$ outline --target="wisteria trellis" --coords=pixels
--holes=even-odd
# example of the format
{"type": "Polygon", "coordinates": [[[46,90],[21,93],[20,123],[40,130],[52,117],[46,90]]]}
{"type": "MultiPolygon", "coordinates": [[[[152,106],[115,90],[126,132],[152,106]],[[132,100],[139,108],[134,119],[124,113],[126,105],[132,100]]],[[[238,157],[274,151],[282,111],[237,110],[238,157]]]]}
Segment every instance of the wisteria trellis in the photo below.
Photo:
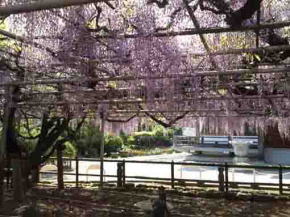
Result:
{"type": "MultiPolygon", "coordinates": [[[[289,1],[251,0],[222,1],[212,0],[116,0],[66,8],[12,15],[4,19],[7,27],[5,30],[20,37],[9,40],[9,46],[3,45],[1,49],[2,56],[1,75],[3,83],[17,81],[17,86],[21,87],[12,101],[12,105],[19,110],[32,110],[40,112],[46,110],[48,106],[53,107],[58,114],[63,113],[65,105],[75,116],[96,111],[100,103],[108,104],[109,120],[128,120],[135,115],[143,115],[153,119],[165,126],[172,126],[182,119],[186,120],[199,119],[202,123],[207,116],[213,121],[218,119],[225,132],[230,134],[234,131],[242,133],[242,127],[245,122],[267,130],[267,126],[277,124],[281,134],[289,135],[289,111],[290,84],[289,64],[290,48],[288,39],[290,6],[289,1]],[[256,30],[244,30],[253,26],[257,26],[256,30]],[[286,28],[274,28],[277,23],[286,28]],[[202,34],[210,28],[212,34],[202,34]],[[270,28],[261,28],[266,24],[270,28]]],[[[21,1],[8,0],[2,1],[2,5],[19,4],[21,1]]],[[[22,0],[24,4],[30,1],[22,0]]]]}

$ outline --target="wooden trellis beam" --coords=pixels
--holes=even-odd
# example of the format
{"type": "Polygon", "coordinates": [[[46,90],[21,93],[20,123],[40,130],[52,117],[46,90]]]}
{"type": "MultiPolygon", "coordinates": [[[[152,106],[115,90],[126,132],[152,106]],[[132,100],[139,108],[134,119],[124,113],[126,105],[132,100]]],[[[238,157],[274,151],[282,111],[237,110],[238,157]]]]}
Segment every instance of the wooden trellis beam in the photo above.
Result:
{"type": "MultiPolygon", "coordinates": [[[[198,110],[193,110],[173,111],[175,110],[169,111],[170,110],[165,111],[143,110],[144,111],[133,110],[129,110],[121,112],[122,111],[108,111],[108,117],[110,118],[114,118],[118,119],[123,118],[128,118],[132,116],[132,115],[136,115],[136,117],[148,117],[145,113],[145,112],[156,113],[166,112],[171,114],[165,116],[169,118],[174,118],[176,117],[175,113],[182,113],[187,112],[189,113],[185,116],[188,117],[259,117],[268,116],[268,114],[265,114],[264,111],[260,110],[253,111],[251,110],[231,110],[229,115],[225,114],[223,110],[216,110],[200,109],[198,110]],[[239,114],[239,112],[243,112],[243,114],[239,114]],[[249,113],[247,114],[244,113],[249,113]]],[[[96,118],[97,114],[95,115],[91,115],[93,114],[89,113],[84,116],[87,118],[96,118]]],[[[73,114],[72,118],[83,118],[84,114],[80,115],[76,113],[77,114],[73,114]]],[[[41,117],[37,118],[35,117],[31,117],[28,119],[41,119],[41,117]]],[[[58,117],[62,117],[62,114],[58,114],[58,117]]]]}
{"type": "Polygon", "coordinates": [[[10,105],[10,107],[39,107],[52,105],[56,106],[71,105],[88,105],[93,104],[91,105],[106,104],[129,104],[152,103],[163,103],[167,102],[180,103],[185,103],[190,101],[197,102],[208,101],[213,100],[217,101],[222,100],[244,100],[267,99],[283,99],[283,98],[287,99],[288,97],[287,95],[281,94],[276,94],[278,95],[272,95],[250,96],[246,96],[224,97],[215,97],[217,96],[209,97],[201,97],[177,99],[172,98],[164,99],[154,99],[150,100],[140,99],[116,100],[118,99],[110,100],[94,100],[72,101],[37,101],[21,103],[10,105]]]}
{"type": "MultiPolygon", "coordinates": [[[[147,90],[141,87],[137,88],[116,88],[112,89],[108,88],[103,88],[101,89],[97,88],[96,90],[90,89],[83,90],[77,89],[59,91],[55,91],[27,92],[22,93],[22,95],[29,96],[29,97],[36,96],[54,95],[67,94],[72,94],[75,96],[80,96],[80,94],[86,94],[86,97],[95,97],[97,96],[101,98],[104,97],[108,97],[108,93],[112,99],[117,97],[118,98],[122,97],[127,98],[129,98],[133,96],[136,97],[142,97],[140,93],[145,93],[145,96],[147,90]]],[[[250,82],[233,82],[229,81],[225,83],[220,83],[212,88],[209,83],[209,85],[203,85],[202,89],[205,91],[211,90],[215,90],[217,89],[232,86],[230,87],[237,86],[263,86],[264,84],[258,81],[249,83],[250,82]]],[[[162,89],[158,88],[152,88],[148,91],[160,91],[161,94],[162,89]]],[[[186,90],[186,94],[193,93],[195,93],[193,88],[188,90],[186,90]]],[[[177,78],[181,79],[184,78],[188,78],[188,76],[184,75],[182,75],[177,78]]],[[[267,81],[267,85],[269,84],[273,85],[276,83],[272,81],[267,81]]],[[[0,96],[2,97],[6,94],[0,92],[0,96]]],[[[279,83],[282,84],[281,82],[288,82],[284,80],[283,81],[279,80],[279,83]]],[[[176,92],[176,94],[180,94],[180,92],[176,92]]],[[[181,89],[180,89],[176,91],[181,91],[181,89]]],[[[290,68],[289,71],[290,73],[290,68]]],[[[274,72],[269,72],[272,73],[274,72]]]]}
{"type": "MultiPolygon", "coordinates": [[[[136,34],[137,33],[130,34],[110,35],[96,35],[95,38],[100,39],[106,39],[106,38],[110,39],[119,38],[119,39],[126,38],[136,38],[157,37],[169,37],[184,36],[202,34],[212,34],[219,33],[234,32],[238,32],[255,31],[265,29],[272,29],[283,28],[289,26],[290,26],[290,21],[286,21],[284,22],[267,23],[256,25],[246,26],[242,26],[237,28],[227,27],[212,27],[206,28],[194,29],[179,31],[159,32],[151,33],[146,35],[136,34]]],[[[93,32],[97,30],[89,30],[93,32]]]]}
{"type": "MultiPolygon", "coordinates": [[[[225,110],[217,109],[192,109],[174,110],[160,110],[156,109],[158,110],[111,110],[107,112],[110,114],[125,114],[132,113],[136,114],[145,113],[178,113],[193,112],[191,113],[198,112],[225,112],[225,110]]],[[[242,110],[233,110],[231,111],[240,112],[245,112],[249,111],[244,109],[242,110]]],[[[264,111],[262,110],[254,110],[257,111],[264,111]]]]}
{"type": "MultiPolygon", "coordinates": [[[[205,56],[210,55],[210,59],[212,56],[223,55],[237,54],[246,53],[257,53],[266,52],[283,51],[290,50],[290,45],[282,45],[278,46],[271,46],[255,48],[250,48],[234,49],[222,50],[214,52],[209,52],[209,47],[207,53],[193,53],[187,54],[190,56],[197,57],[201,57],[205,56]]],[[[0,34],[11,39],[27,44],[32,46],[46,51],[54,56],[56,56],[56,55],[55,51],[44,45],[30,40],[26,38],[0,29],[0,34]]],[[[88,59],[86,60],[81,58],[75,57],[71,57],[74,58],[78,61],[84,61],[92,63],[98,63],[101,61],[99,60],[93,59],[88,59]]],[[[188,55],[184,55],[185,58],[188,55]]]]}
{"type": "MultiPolygon", "coordinates": [[[[192,114],[190,113],[185,116],[188,118],[195,118],[204,117],[223,118],[230,118],[234,117],[245,118],[258,118],[262,117],[269,118],[269,116],[269,115],[264,113],[262,114],[231,114],[229,115],[212,113],[204,114],[192,114]]],[[[125,119],[130,117],[131,114],[127,114],[129,115],[123,115],[121,116],[117,115],[109,116],[109,118],[114,118],[118,119],[123,118],[125,119]]],[[[137,117],[150,118],[145,114],[142,113],[137,116],[137,117]]],[[[87,115],[86,118],[96,118],[96,116],[94,115],[87,115]]],[[[282,116],[272,115],[270,117],[274,117],[283,118],[282,116]]],[[[73,118],[82,118],[82,116],[75,115],[73,118]]],[[[172,115],[174,116],[170,116],[167,118],[176,118],[176,116],[172,115]]]]}
{"type": "MultiPolygon", "coordinates": [[[[234,49],[222,50],[214,52],[211,52],[212,57],[213,56],[224,55],[236,54],[247,53],[259,53],[266,52],[283,51],[290,50],[290,45],[282,45],[278,46],[271,46],[255,48],[250,48],[234,49]]],[[[197,57],[202,56],[200,57],[205,56],[208,54],[204,53],[191,53],[188,55],[197,57]]]]}
{"type": "MultiPolygon", "coordinates": [[[[187,114],[186,117],[189,118],[209,117],[220,118],[228,118],[233,117],[250,118],[261,117],[265,117],[269,118],[269,115],[264,113],[258,114],[238,114],[234,114],[228,115],[222,114],[210,113],[208,114],[187,114]]],[[[117,115],[113,115],[115,116],[110,116],[108,117],[114,119],[112,118],[118,119],[123,118],[125,119],[131,116],[127,115],[121,116],[117,115]]],[[[140,114],[138,117],[151,118],[144,114],[140,114]]],[[[168,118],[174,118],[177,116],[168,116],[168,118]]],[[[281,116],[270,116],[273,117],[283,117],[281,116]]]]}
{"type": "MultiPolygon", "coordinates": [[[[219,118],[260,118],[262,117],[269,118],[269,116],[270,115],[264,114],[254,114],[256,115],[250,114],[243,114],[245,115],[237,114],[226,115],[218,114],[211,113],[209,114],[187,114],[186,118],[204,118],[208,117],[219,118]]],[[[125,119],[131,116],[127,116],[121,117],[115,116],[117,117],[108,117],[111,118],[117,118],[115,119],[123,118],[125,119]]],[[[151,118],[144,114],[142,114],[137,117],[149,118],[151,118]]],[[[284,118],[281,116],[277,116],[278,115],[274,116],[270,116],[271,117],[284,118]]],[[[88,118],[95,118],[95,116],[88,116],[88,118]]],[[[177,117],[175,116],[171,117],[173,118],[177,117]]],[[[78,118],[77,116],[74,118],[78,118]]]]}
{"type": "Polygon", "coordinates": [[[2,17],[6,17],[12,14],[27,13],[37,11],[53,9],[81,5],[92,3],[109,1],[107,0],[41,0],[43,1],[39,0],[38,1],[31,3],[26,3],[8,6],[2,7],[0,7],[0,16],[2,17]]]}
{"type": "Polygon", "coordinates": [[[30,81],[16,81],[10,82],[0,83],[0,87],[14,85],[24,86],[31,85],[41,85],[64,84],[72,84],[76,85],[85,83],[89,81],[99,82],[114,81],[129,81],[149,79],[172,79],[189,78],[205,76],[231,75],[239,75],[247,73],[258,74],[262,74],[281,73],[290,72],[290,67],[287,66],[282,68],[277,67],[273,68],[261,69],[253,68],[255,69],[247,69],[227,70],[219,72],[220,71],[195,71],[192,73],[180,74],[182,73],[157,76],[117,76],[113,77],[95,78],[86,78],[88,79],[80,78],[75,78],[53,79],[49,79],[30,81]]]}

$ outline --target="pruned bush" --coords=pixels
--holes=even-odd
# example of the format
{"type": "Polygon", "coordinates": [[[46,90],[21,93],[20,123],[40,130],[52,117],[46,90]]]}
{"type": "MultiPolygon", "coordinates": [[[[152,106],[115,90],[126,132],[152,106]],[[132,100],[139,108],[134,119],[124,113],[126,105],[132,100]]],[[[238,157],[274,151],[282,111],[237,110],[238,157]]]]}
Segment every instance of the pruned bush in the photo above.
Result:
{"type": "Polygon", "coordinates": [[[172,141],[169,137],[165,136],[155,136],[154,139],[154,143],[156,147],[168,147],[172,145],[172,141]]]}
{"type": "Polygon", "coordinates": [[[80,137],[76,142],[79,154],[82,156],[87,157],[95,157],[99,156],[100,151],[101,137],[102,135],[98,126],[87,125],[82,128],[81,136],[80,137]]]}
{"type": "Polygon", "coordinates": [[[143,135],[141,136],[135,136],[135,146],[137,149],[141,149],[152,148],[153,146],[153,137],[151,136],[143,135]]]}
{"type": "Polygon", "coordinates": [[[120,151],[121,150],[123,145],[123,141],[121,137],[120,136],[108,135],[107,134],[105,141],[105,150],[104,150],[107,154],[109,157],[111,154],[111,153],[120,151]]]}

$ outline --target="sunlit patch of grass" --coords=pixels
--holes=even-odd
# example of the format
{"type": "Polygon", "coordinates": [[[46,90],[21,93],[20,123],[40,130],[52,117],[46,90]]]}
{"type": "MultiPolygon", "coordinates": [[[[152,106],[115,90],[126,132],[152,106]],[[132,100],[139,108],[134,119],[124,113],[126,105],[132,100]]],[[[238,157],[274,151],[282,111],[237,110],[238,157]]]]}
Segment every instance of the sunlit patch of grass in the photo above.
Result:
{"type": "Polygon", "coordinates": [[[125,157],[138,156],[155,155],[166,154],[170,154],[176,152],[171,148],[154,148],[150,149],[127,149],[127,150],[120,153],[120,157],[125,157]]]}

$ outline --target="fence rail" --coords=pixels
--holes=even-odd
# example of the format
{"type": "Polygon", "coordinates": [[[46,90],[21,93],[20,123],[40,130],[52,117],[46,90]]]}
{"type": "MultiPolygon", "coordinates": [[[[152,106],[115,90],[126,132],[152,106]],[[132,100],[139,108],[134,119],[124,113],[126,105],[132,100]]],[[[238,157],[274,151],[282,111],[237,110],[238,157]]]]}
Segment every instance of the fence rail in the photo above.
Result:
{"type": "MultiPolygon", "coordinates": [[[[112,163],[117,164],[114,174],[104,174],[105,182],[115,182],[124,186],[127,183],[137,183],[141,182],[148,183],[160,183],[171,186],[172,189],[178,186],[212,187],[216,187],[221,191],[227,192],[234,189],[243,188],[257,190],[270,190],[279,192],[281,194],[286,193],[290,193],[290,176],[289,179],[289,183],[285,183],[283,176],[290,174],[290,166],[274,165],[275,166],[267,165],[237,165],[225,163],[202,163],[180,162],[145,161],[125,160],[109,160],[105,159],[104,163],[112,163]],[[148,166],[144,167],[144,165],[150,165],[152,170],[152,165],[159,167],[162,165],[168,165],[167,177],[136,175],[130,175],[126,168],[133,165],[142,164],[143,168],[148,169],[148,166]],[[264,179],[261,183],[257,181],[257,176],[266,175],[276,175],[276,183],[267,183],[264,179]],[[251,181],[242,182],[238,180],[235,180],[235,175],[242,169],[250,177],[251,181]],[[201,178],[203,172],[210,171],[214,170],[214,174],[211,174],[211,178],[215,178],[214,180],[201,178]],[[191,174],[185,170],[189,168],[198,168],[200,174],[199,178],[191,177],[196,170],[192,170],[191,174]],[[186,177],[182,178],[182,173],[188,173],[186,177]],[[180,173],[180,177],[178,177],[178,172],[180,173]]],[[[101,162],[97,159],[85,158],[64,158],[68,165],[72,165],[72,162],[75,162],[75,168],[73,172],[65,172],[64,175],[71,176],[75,176],[74,182],[78,188],[80,179],[81,176],[92,177],[100,177],[100,173],[84,173],[80,170],[79,166],[82,161],[89,162],[101,162]]],[[[46,172],[40,172],[40,173],[54,175],[58,172],[46,172]]],[[[133,169],[138,171],[139,167],[134,167],[133,169]]]]}

